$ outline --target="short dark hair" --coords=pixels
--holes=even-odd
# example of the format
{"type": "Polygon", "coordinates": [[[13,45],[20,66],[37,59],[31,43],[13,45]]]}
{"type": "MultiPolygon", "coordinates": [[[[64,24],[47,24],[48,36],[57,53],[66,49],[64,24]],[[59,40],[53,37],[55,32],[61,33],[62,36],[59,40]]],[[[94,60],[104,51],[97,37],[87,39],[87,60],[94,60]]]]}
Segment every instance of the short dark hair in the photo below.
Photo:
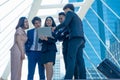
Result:
{"type": "Polygon", "coordinates": [[[60,12],[58,15],[60,16],[61,15],[65,16],[65,13],[64,12],[60,12]]]}
{"type": "Polygon", "coordinates": [[[72,4],[67,4],[63,7],[63,11],[64,10],[68,8],[72,10],[73,12],[74,10],[74,5],[72,4]]]}
{"type": "Polygon", "coordinates": [[[16,27],[16,29],[20,27],[23,28],[25,27],[24,24],[25,19],[28,19],[25,17],[20,17],[20,18],[16,27]]]}
{"type": "Polygon", "coordinates": [[[33,26],[35,23],[35,21],[40,21],[41,23],[41,18],[40,18],[36,16],[36,17],[33,18],[32,21],[33,26]]]}

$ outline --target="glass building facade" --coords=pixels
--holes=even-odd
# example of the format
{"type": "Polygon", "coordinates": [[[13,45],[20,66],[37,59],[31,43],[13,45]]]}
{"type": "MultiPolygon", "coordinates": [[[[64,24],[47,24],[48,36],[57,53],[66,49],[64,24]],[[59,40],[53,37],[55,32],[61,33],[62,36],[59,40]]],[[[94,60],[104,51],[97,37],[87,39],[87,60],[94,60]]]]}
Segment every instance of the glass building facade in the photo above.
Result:
{"type": "MultiPolygon", "coordinates": [[[[110,29],[113,33],[112,35],[108,30],[107,33],[108,37],[107,35],[109,42],[109,49],[112,55],[118,62],[120,65],[120,41],[119,43],[120,37],[120,19],[119,15],[120,17],[120,12],[118,7],[120,7],[120,5],[117,3],[120,3],[120,1],[118,0],[115,1],[111,0],[105,0],[105,1],[112,10],[108,9],[105,7],[104,7],[106,10],[106,15],[105,13],[106,17],[106,20],[105,21],[107,25],[108,25],[110,29]]],[[[111,57],[110,53],[107,52],[107,58],[111,59],[111,61],[112,61],[117,65],[113,58],[111,57]]]]}

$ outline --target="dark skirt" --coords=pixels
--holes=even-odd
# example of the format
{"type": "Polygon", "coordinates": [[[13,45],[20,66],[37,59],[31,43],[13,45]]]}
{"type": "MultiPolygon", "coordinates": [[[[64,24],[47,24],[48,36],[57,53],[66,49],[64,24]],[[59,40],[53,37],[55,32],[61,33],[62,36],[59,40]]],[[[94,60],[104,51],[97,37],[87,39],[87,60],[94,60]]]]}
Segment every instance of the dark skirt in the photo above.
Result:
{"type": "Polygon", "coordinates": [[[56,54],[56,52],[54,51],[49,51],[47,52],[43,52],[41,56],[41,63],[44,64],[48,63],[49,62],[53,62],[53,66],[55,64],[56,54]]]}

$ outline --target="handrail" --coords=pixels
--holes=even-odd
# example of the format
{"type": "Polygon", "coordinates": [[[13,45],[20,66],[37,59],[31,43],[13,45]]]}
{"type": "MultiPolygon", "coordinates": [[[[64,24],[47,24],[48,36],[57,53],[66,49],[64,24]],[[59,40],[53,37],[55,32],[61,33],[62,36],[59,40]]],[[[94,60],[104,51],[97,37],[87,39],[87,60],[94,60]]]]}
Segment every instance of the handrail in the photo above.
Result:
{"type": "Polygon", "coordinates": [[[4,16],[0,19],[0,21],[6,17],[16,9],[26,0],[21,1],[15,8],[14,8],[4,16]]]}
{"type": "Polygon", "coordinates": [[[99,77],[101,78],[99,79],[103,79],[99,73],[98,72],[95,66],[92,62],[90,58],[88,56],[85,50],[83,50],[84,54],[88,60],[91,64],[94,69],[99,77]]]}
{"type": "Polygon", "coordinates": [[[114,12],[116,11],[113,11],[103,0],[99,0],[112,12],[119,20],[120,18],[120,16],[119,15],[114,12]]]}
{"type": "MultiPolygon", "coordinates": [[[[17,17],[14,18],[14,20],[11,21],[11,22],[15,20],[21,15],[24,14],[24,11],[26,11],[31,6],[31,4],[30,5],[26,6],[26,8],[21,11],[21,13],[19,15],[17,15],[17,17]]],[[[13,28],[11,28],[11,30],[9,30],[10,32],[7,33],[6,36],[3,37],[0,42],[3,42],[4,40],[6,40],[6,37],[8,37],[9,35],[13,31],[13,28]]],[[[6,60],[5,61],[2,61],[2,63],[0,64],[1,67],[6,62],[6,60]]],[[[6,75],[6,73],[5,74],[3,73],[2,78],[5,76],[7,79],[8,75],[6,75]],[[6,76],[5,75],[6,75],[6,76]]],[[[6,30],[9,28],[7,27],[7,29],[5,28],[2,30],[1,35],[3,31],[6,31],[7,32],[6,30]]],[[[2,57],[7,56],[8,54],[5,54],[2,57]]],[[[7,26],[10,26],[12,23],[8,24],[7,26]]],[[[8,71],[7,74],[11,73],[8,71]]],[[[9,51],[7,51],[6,53],[9,53],[9,51]]],[[[11,39],[11,38],[7,39],[8,40],[10,41],[9,39],[11,39]]],[[[1,52],[5,52],[5,50],[1,52]]],[[[6,67],[8,66],[9,67],[9,65],[6,66],[6,67]]],[[[6,42],[4,44],[6,44],[6,42]]],[[[5,70],[5,72],[7,71],[5,70]]],[[[7,44],[9,44],[7,43],[7,44]]],[[[5,45],[4,46],[5,46],[5,45]]],[[[9,46],[8,46],[9,47],[9,46]]],[[[7,58],[7,57],[6,57],[7,58]]],[[[8,60],[8,59],[7,59],[8,60]]]]}
{"type": "MultiPolygon", "coordinates": [[[[2,52],[1,50],[1,53],[5,53],[6,51],[7,50],[3,50],[2,52]]],[[[4,54],[0,57],[4,56],[3,57],[5,57],[5,55],[6,55],[8,54],[4,54]]],[[[10,41],[9,39],[8,44],[10,41]]],[[[7,47],[6,49],[8,49],[7,47]]],[[[1,58],[0,60],[1,62],[1,58]]],[[[11,44],[12,46],[12,43],[11,44]]],[[[9,47],[10,47],[10,46],[9,45],[9,47]]],[[[4,48],[4,47],[3,46],[3,48],[4,48]]]]}
{"type": "Polygon", "coordinates": [[[10,60],[9,60],[6,67],[5,66],[5,71],[3,72],[2,77],[3,80],[7,80],[7,76],[8,77],[10,73],[9,74],[10,70],[10,66],[11,68],[10,64],[10,60]]]}
{"type": "Polygon", "coordinates": [[[95,49],[90,41],[85,34],[85,38],[88,42],[95,53],[100,61],[102,61],[102,60],[95,49]]]}
{"type": "Polygon", "coordinates": [[[90,8],[95,14],[98,18],[105,26],[110,32],[119,43],[120,43],[120,41],[117,37],[110,29],[108,26],[101,18],[91,6],[90,8]]]}
{"type": "Polygon", "coordinates": [[[91,80],[92,79],[93,79],[90,73],[86,67],[86,71],[89,75],[91,80]]]}
{"type": "Polygon", "coordinates": [[[31,6],[29,5],[23,10],[22,11],[14,20],[11,21],[3,30],[0,31],[2,32],[8,28],[7,26],[9,26],[11,23],[12,22],[16,19],[26,10],[31,6]]]}
{"type": "Polygon", "coordinates": [[[104,43],[96,32],[93,28],[92,26],[86,18],[86,16],[84,19],[92,30],[100,41],[106,49],[110,55],[111,55],[113,59],[117,64],[120,68],[120,65],[113,55],[108,49],[104,43]]]}
{"type": "MultiPolygon", "coordinates": [[[[7,62],[5,61],[10,59],[8,57],[4,57],[4,60],[2,60],[2,64],[1,62],[0,67],[4,64],[7,62]]],[[[8,52],[9,52],[9,51],[8,50],[8,52]]],[[[6,53],[6,55],[7,55],[7,54],[6,53]]]]}
{"type": "MultiPolygon", "coordinates": [[[[18,18],[24,11],[30,7],[30,5],[28,5],[16,18],[11,21],[12,22],[18,18]]],[[[9,34],[8,32],[7,36],[4,37],[0,42],[3,41],[4,41],[4,40],[9,34]]],[[[7,25],[8,27],[11,23],[7,25]]],[[[1,31],[5,30],[7,29],[4,29],[1,31]]],[[[12,31],[12,30],[11,29],[11,31],[12,31]]]]}
{"type": "Polygon", "coordinates": [[[1,4],[0,5],[1,6],[7,3],[9,0],[7,0],[1,4]]]}

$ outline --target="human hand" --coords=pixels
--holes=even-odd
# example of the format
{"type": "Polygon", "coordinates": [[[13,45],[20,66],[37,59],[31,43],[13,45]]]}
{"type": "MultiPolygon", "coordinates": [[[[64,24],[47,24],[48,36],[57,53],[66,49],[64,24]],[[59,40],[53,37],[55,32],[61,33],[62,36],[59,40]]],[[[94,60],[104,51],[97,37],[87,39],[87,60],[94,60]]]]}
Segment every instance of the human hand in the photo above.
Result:
{"type": "Polygon", "coordinates": [[[45,36],[40,36],[41,41],[42,40],[46,40],[47,42],[48,38],[45,36]]]}
{"type": "Polygon", "coordinates": [[[42,40],[44,40],[44,37],[42,36],[38,37],[42,40]]]}
{"type": "Polygon", "coordinates": [[[48,41],[48,38],[45,36],[44,35],[44,40],[48,41]]]}
{"type": "Polygon", "coordinates": [[[21,56],[21,60],[24,60],[25,58],[25,53],[22,53],[21,56]]]}
{"type": "Polygon", "coordinates": [[[57,28],[56,27],[52,27],[52,32],[55,32],[53,31],[57,28]]]}

